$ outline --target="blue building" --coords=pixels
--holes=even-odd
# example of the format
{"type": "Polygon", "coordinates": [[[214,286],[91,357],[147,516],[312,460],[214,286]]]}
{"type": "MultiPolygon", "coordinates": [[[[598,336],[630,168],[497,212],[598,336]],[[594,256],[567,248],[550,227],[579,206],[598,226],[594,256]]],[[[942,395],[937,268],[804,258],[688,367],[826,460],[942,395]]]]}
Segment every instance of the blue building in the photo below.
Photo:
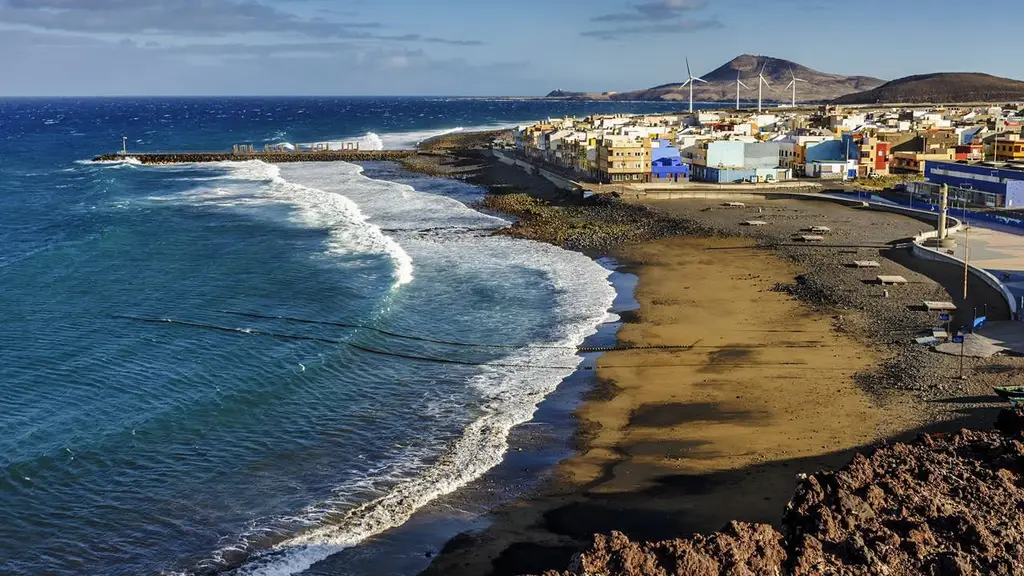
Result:
{"type": "Polygon", "coordinates": [[[651,147],[651,166],[652,170],[651,177],[651,182],[685,181],[690,178],[690,165],[682,162],[679,150],[670,141],[663,139],[652,140],[651,147]]]}
{"type": "Polygon", "coordinates": [[[809,164],[816,161],[821,162],[832,162],[854,160],[859,160],[860,147],[857,141],[849,134],[844,134],[841,139],[831,140],[806,145],[806,162],[809,164]]]}
{"type": "Polygon", "coordinates": [[[927,181],[924,188],[918,187],[919,191],[934,193],[937,188],[943,184],[948,185],[952,196],[966,198],[968,203],[981,206],[1008,208],[1024,208],[1024,170],[988,164],[966,164],[953,162],[925,161],[925,176],[927,181]]]}
{"type": "Polygon", "coordinates": [[[793,176],[790,169],[780,167],[780,143],[774,142],[713,141],[708,144],[704,162],[692,165],[691,180],[720,184],[748,182],[778,181],[787,180],[793,176]]]}
{"type": "Polygon", "coordinates": [[[757,169],[715,167],[699,165],[693,166],[693,179],[697,181],[721,184],[749,182],[757,180],[757,169]]]}

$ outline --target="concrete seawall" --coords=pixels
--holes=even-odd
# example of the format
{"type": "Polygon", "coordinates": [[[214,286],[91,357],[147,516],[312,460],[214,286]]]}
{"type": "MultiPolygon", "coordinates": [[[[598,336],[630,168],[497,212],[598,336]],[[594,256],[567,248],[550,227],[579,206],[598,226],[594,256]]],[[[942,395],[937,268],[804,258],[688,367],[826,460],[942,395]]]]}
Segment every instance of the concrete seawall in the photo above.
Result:
{"type": "MultiPolygon", "coordinates": [[[[132,158],[144,164],[168,164],[243,161],[258,160],[271,163],[310,162],[321,162],[344,161],[350,162],[399,160],[417,154],[416,150],[369,150],[365,151],[342,151],[238,154],[229,152],[187,152],[128,154],[126,158],[132,158]]],[[[99,162],[123,161],[126,157],[118,153],[99,156],[92,160],[99,162]]]]}
{"type": "Polygon", "coordinates": [[[581,184],[545,169],[534,165],[528,162],[508,156],[507,154],[494,150],[491,154],[501,162],[510,165],[517,166],[528,173],[535,170],[538,175],[546,179],[559,188],[571,192],[576,192],[584,188],[581,184]]]}

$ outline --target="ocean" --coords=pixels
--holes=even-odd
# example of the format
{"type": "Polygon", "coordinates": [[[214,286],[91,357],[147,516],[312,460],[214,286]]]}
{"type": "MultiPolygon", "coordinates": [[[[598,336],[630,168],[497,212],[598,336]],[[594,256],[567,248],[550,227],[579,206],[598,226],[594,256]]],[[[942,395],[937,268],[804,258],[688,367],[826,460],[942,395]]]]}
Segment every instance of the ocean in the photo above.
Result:
{"type": "Polygon", "coordinates": [[[513,428],[530,420],[540,404],[581,367],[577,346],[613,319],[612,265],[551,246],[492,234],[508,220],[471,208],[485,191],[462,182],[414,175],[388,163],[321,163],[274,165],[257,162],[163,166],[90,162],[92,156],[118,150],[125,134],[129,151],[225,150],[235,143],[313,142],[358,139],[364,148],[404,148],[451,130],[508,126],[549,116],[603,112],[669,112],[679,105],[417,98],[7,99],[0,103],[0,574],[222,574],[251,575],[413,573],[430,561],[398,562],[380,538],[404,524],[404,541],[437,538],[435,524],[409,522],[429,504],[478,479],[503,461],[513,428]]]}

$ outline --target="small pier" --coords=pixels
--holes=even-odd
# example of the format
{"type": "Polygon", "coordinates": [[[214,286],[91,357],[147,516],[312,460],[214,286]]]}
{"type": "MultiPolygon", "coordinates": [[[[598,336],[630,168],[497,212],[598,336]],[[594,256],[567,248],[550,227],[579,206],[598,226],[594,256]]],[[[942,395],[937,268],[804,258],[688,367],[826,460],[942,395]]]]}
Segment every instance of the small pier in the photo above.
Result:
{"type": "Polygon", "coordinates": [[[119,161],[128,158],[133,158],[144,164],[173,164],[223,162],[259,160],[270,163],[310,162],[330,162],[334,161],[363,162],[400,160],[416,154],[417,150],[360,150],[356,149],[342,150],[284,151],[256,151],[249,149],[241,149],[234,152],[172,152],[150,153],[127,153],[121,152],[97,156],[93,160],[99,162],[119,161]]]}

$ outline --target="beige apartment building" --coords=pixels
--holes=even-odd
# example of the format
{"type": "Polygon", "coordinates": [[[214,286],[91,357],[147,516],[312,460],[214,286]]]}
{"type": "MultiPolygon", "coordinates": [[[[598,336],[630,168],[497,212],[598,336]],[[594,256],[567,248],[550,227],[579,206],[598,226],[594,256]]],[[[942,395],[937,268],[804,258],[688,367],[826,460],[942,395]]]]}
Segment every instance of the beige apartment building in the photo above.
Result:
{"type": "Polygon", "coordinates": [[[603,182],[611,183],[624,182],[648,182],[651,174],[651,142],[649,138],[638,139],[627,136],[610,135],[601,140],[597,152],[597,178],[603,182]]]}

